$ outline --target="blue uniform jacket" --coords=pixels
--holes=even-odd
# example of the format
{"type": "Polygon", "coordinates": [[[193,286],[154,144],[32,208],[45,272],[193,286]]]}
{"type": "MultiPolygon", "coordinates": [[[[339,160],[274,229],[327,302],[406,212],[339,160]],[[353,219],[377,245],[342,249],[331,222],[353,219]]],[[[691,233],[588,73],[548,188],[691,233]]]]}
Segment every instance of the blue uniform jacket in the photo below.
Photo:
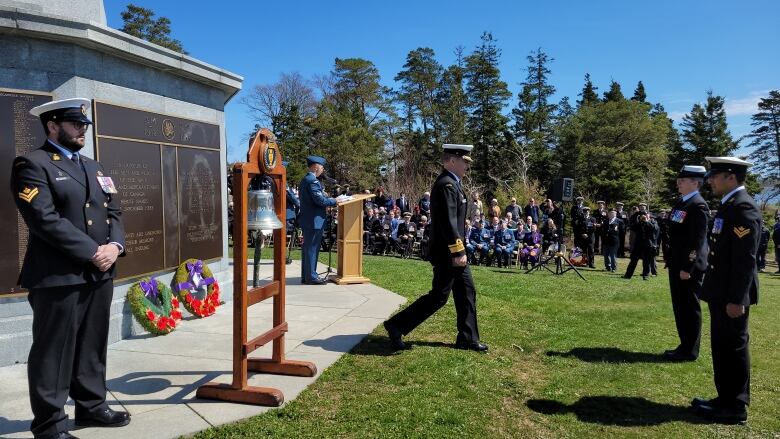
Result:
{"type": "Polygon", "coordinates": [[[335,199],[326,197],[323,192],[321,184],[313,174],[310,172],[304,176],[299,185],[300,211],[300,216],[299,223],[302,229],[307,230],[321,230],[324,226],[326,214],[326,207],[335,206],[337,203],[335,199]]]}
{"type": "Polygon", "coordinates": [[[516,242],[513,229],[503,229],[496,232],[494,236],[494,242],[496,246],[505,246],[508,248],[513,248],[516,242]]]}

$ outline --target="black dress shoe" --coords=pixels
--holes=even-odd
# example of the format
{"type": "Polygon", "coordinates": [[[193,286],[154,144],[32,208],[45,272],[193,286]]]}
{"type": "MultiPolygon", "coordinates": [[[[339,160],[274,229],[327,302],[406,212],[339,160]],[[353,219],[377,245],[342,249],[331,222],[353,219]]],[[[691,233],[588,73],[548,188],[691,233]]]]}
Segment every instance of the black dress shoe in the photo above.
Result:
{"type": "Polygon", "coordinates": [[[122,411],[115,411],[109,408],[106,408],[95,413],[91,413],[85,416],[77,416],[75,420],[75,425],[82,427],[121,427],[129,424],[130,420],[130,416],[128,412],[122,411]]]}
{"type": "Polygon", "coordinates": [[[457,342],[455,346],[458,349],[470,350],[478,352],[485,352],[489,349],[487,345],[480,342],[471,342],[469,343],[457,342]]]}
{"type": "Polygon", "coordinates": [[[694,361],[698,358],[689,354],[682,354],[675,350],[666,350],[662,356],[665,361],[680,362],[689,362],[694,361]]]}
{"type": "Polygon", "coordinates": [[[391,348],[396,351],[401,350],[409,349],[411,347],[402,341],[402,334],[398,328],[391,324],[386,320],[383,325],[387,332],[390,342],[391,348]]]}
{"type": "Polygon", "coordinates": [[[716,422],[726,424],[744,424],[747,420],[747,411],[745,407],[727,407],[719,404],[714,406],[706,405],[698,405],[693,408],[696,414],[706,419],[716,422]]]}
{"type": "Polygon", "coordinates": [[[690,402],[691,407],[695,408],[699,406],[706,405],[712,407],[718,406],[719,404],[719,398],[717,397],[708,400],[703,398],[696,397],[690,402]]]}
{"type": "Polygon", "coordinates": [[[66,431],[62,431],[64,432],[59,432],[54,434],[42,435],[35,435],[34,438],[37,439],[78,439],[77,437],[72,435],[68,432],[66,431]]]}
{"type": "Polygon", "coordinates": [[[327,282],[327,280],[319,278],[316,279],[304,282],[304,284],[309,285],[325,285],[327,282]]]}

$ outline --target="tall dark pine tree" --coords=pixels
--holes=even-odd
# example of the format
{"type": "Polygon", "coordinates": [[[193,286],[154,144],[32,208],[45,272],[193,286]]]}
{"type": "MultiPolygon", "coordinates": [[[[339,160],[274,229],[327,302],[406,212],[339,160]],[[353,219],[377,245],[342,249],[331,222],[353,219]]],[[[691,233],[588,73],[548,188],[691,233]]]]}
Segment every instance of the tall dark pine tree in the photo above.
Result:
{"type": "Polygon", "coordinates": [[[775,182],[775,186],[772,195],[777,196],[780,192],[780,91],[772,90],[766,98],[762,98],[758,104],[758,112],[753,115],[751,124],[754,128],[747,137],[752,141],[747,145],[755,149],[751,152],[750,157],[754,164],[752,171],[763,177],[775,182]]]}
{"type": "Polygon", "coordinates": [[[737,144],[733,139],[728,129],[723,97],[714,95],[712,90],[708,90],[706,103],[702,105],[698,103],[693,105],[691,112],[683,117],[681,124],[682,130],[682,138],[686,144],[686,154],[684,158],[688,163],[697,164],[704,164],[706,156],[726,156],[736,149],[737,144]]]}
{"type": "Polygon", "coordinates": [[[437,131],[441,133],[441,143],[468,143],[466,128],[468,117],[468,102],[464,87],[464,81],[465,71],[462,46],[455,49],[456,62],[445,70],[442,76],[441,85],[437,93],[437,112],[440,126],[437,131]]]}
{"type": "MultiPolygon", "coordinates": [[[[527,57],[528,64],[526,79],[522,84],[522,89],[518,96],[518,106],[512,110],[515,121],[514,132],[517,143],[517,157],[519,162],[515,166],[523,183],[527,186],[531,179],[544,180],[551,178],[548,170],[552,155],[553,131],[552,120],[556,105],[548,102],[555,91],[555,87],[549,83],[548,79],[551,71],[547,65],[554,60],[539,48],[527,57]]],[[[543,184],[549,183],[543,180],[543,184]]]]}
{"type": "Polygon", "coordinates": [[[404,103],[404,107],[414,112],[423,132],[426,133],[437,126],[435,108],[435,95],[440,82],[443,69],[441,65],[436,61],[433,49],[427,48],[418,48],[408,53],[406,62],[403,66],[403,70],[396,75],[395,80],[400,83],[400,89],[397,94],[399,100],[404,103]]]}
{"type": "Polygon", "coordinates": [[[610,84],[610,89],[604,93],[604,102],[618,102],[624,100],[625,98],[622,92],[620,84],[616,81],[612,80],[610,84]]]}
{"type": "Polygon", "coordinates": [[[183,54],[189,54],[183,48],[182,43],[178,40],[170,37],[171,31],[171,20],[165,17],[154,18],[155,14],[151,9],[140,7],[133,4],[128,4],[125,11],[120,14],[124,24],[121,31],[150,42],[183,54]]]}
{"type": "Polygon", "coordinates": [[[466,90],[469,107],[472,111],[467,123],[468,135],[474,142],[474,160],[472,176],[491,193],[501,184],[505,184],[512,164],[508,162],[502,154],[507,144],[506,134],[508,118],[501,113],[506,102],[511,96],[506,83],[500,79],[499,61],[501,53],[491,33],[485,31],[481,37],[482,43],[466,59],[465,78],[467,82],[466,90]]]}
{"type": "Polygon", "coordinates": [[[585,83],[581,92],[579,95],[582,99],[577,101],[577,105],[578,107],[594,103],[600,101],[597,93],[598,87],[594,86],[591,80],[590,74],[586,72],[585,77],[585,83]]]}
{"type": "Polygon", "coordinates": [[[272,124],[279,143],[284,160],[289,163],[287,170],[288,180],[292,182],[297,182],[306,174],[305,157],[309,155],[308,144],[309,131],[299,109],[298,105],[294,103],[282,102],[280,105],[280,110],[279,114],[273,117],[272,124]]]}
{"type": "Polygon", "coordinates": [[[646,102],[647,94],[646,96],[645,88],[642,81],[640,80],[637,85],[632,98],[631,99],[638,102],[646,102]]]}

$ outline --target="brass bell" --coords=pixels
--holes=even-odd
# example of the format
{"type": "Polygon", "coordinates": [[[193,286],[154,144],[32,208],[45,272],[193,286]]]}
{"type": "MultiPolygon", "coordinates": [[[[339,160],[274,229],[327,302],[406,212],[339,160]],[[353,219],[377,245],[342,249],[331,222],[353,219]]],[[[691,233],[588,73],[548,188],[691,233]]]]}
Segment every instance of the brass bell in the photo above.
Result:
{"type": "Polygon", "coordinates": [[[279,220],[275,211],[273,193],[269,190],[250,190],[248,193],[248,230],[265,230],[280,229],[284,226],[279,220]]]}

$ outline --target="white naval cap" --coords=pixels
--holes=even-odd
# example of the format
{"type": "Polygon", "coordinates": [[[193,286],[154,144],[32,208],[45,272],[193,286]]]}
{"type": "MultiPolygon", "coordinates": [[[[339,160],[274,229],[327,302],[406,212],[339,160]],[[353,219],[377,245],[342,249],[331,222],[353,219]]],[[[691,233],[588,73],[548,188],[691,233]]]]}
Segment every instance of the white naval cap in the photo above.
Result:
{"type": "Polygon", "coordinates": [[[80,98],[71,98],[49,102],[35,107],[30,110],[30,114],[40,118],[43,123],[50,121],[79,121],[84,123],[91,124],[91,120],[86,116],[90,110],[91,104],[90,99],[80,98]]]}
{"type": "Polygon", "coordinates": [[[693,165],[684,165],[680,170],[678,174],[677,178],[703,178],[707,172],[705,166],[693,165]]]}
{"type": "Polygon", "coordinates": [[[443,144],[443,152],[457,155],[462,156],[465,161],[470,162],[474,161],[469,155],[473,148],[473,145],[461,144],[443,144]]]}
{"type": "Polygon", "coordinates": [[[735,157],[704,157],[710,164],[710,169],[705,176],[708,177],[716,173],[725,172],[741,175],[746,174],[748,167],[752,166],[752,163],[746,161],[735,157]]]}

